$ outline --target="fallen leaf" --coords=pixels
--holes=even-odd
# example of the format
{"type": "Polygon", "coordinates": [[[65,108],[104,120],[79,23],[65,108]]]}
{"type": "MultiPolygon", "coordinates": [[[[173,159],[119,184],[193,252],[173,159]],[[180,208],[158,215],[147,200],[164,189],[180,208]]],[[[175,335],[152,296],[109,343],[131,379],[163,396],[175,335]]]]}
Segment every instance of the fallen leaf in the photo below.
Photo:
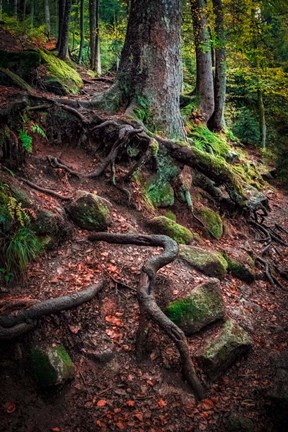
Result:
{"type": "Polygon", "coordinates": [[[135,413],[132,415],[140,421],[143,421],[143,414],[139,412],[137,413],[135,413]]]}
{"type": "Polygon", "coordinates": [[[4,409],[6,413],[11,414],[15,412],[16,408],[16,404],[13,402],[6,402],[4,406],[4,409]]]}
{"type": "Polygon", "coordinates": [[[201,408],[206,411],[211,410],[214,406],[214,402],[212,400],[208,399],[204,399],[199,406],[200,410],[201,408]]]}
{"type": "Polygon", "coordinates": [[[99,400],[97,403],[98,408],[99,407],[103,407],[106,406],[107,402],[107,400],[101,399],[103,400],[99,400]]]}
{"type": "Polygon", "coordinates": [[[76,326],[70,325],[68,325],[69,329],[70,330],[72,334],[78,334],[78,333],[81,329],[81,325],[76,326]]]}
{"type": "Polygon", "coordinates": [[[125,430],[126,428],[126,427],[123,422],[120,421],[116,423],[117,428],[121,430],[125,430]]]}
{"type": "Polygon", "coordinates": [[[131,400],[128,400],[126,403],[127,406],[134,406],[135,405],[135,401],[131,400]]]}
{"type": "Polygon", "coordinates": [[[52,432],[61,432],[61,428],[57,427],[54,427],[49,430],[52,432]]]}
{"type": "Polygon", "coordinates": [[[162,408],[166,406],[167,404],[167,402],[165,400],[161,399],[160,399],[157,404],[159,408],[162,408]]]}

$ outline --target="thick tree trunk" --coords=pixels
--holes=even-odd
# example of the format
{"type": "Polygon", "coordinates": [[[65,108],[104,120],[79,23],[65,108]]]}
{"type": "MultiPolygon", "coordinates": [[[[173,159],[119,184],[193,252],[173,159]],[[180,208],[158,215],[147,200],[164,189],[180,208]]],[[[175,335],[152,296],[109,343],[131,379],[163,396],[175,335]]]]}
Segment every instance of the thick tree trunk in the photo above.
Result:
{"type": "Polygon", "coordinates": [[[194,36],[195,42],[196,64],[197,71],[196,80],[196,93],[199,99],[199,111],[206,123],[208,122],[214,111],[214,89],[212,67],[212,63],[211,46],[209,33],[206,14],[206,0],[190,0],[191,6],[194,36]]]}
{"type": "Polygon", "coordinates": [[[78,63],[81,64],[82,62],[83,53],[84,37],[84,0],[80,0],[80,20],[79,24],[80,30],[80,42],[78,58],[78,63]]]}
{"type": "Polygon", "coordinates": [[[216,35],[215,58],[215,67],[214,90],[214,96],[215,106],[214,111],[212,116],[209,120],[208,125],[211,130],[220,131],[225,127],[224,111],[225,107],[226,81],[226,60],[225,37],[224,21],[222,0],[213,0],[213,6],[215,18],[215,31],[216,35]]]}
{"type": "Polygon", "coordinates": [[[161,130],[170,137],[184,137],[179,105],[179,98],[181,86],[180,26],[181,22],[181,0],[131,0],[128,24],[125,42],[121,57],[117,78],[116,88],[118,89],[118,103],[124,103],[126,107],[140,107],[145,110],[146,118],[149,122],[149,126],[153,125],[155,129],[161,130]]]}
{"type": "Polygon", "coordinates": [[[65,0],[63,18],[61,30],[60,43],[58,57],[63,60],[67,59],[68,53],[68,42],[69,28],[70,16],[71,6],[72,0],[65,0]]]}

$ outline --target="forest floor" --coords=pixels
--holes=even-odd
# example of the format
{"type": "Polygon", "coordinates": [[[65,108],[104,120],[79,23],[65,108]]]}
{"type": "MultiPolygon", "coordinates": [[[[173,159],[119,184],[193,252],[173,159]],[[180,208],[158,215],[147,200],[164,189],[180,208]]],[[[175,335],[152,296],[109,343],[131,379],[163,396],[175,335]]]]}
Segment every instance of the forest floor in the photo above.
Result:
{"type": "MultiPolygon", "coordinates": [[[[272,374],[271,359],[288,347],[288,327],[287,316],[288,292],[262,279],[248,285],[228,275],[221,281],[227,316],[235,318],[252,336],[254,345],[247,357],[240,360],[215,382],[211,384],[197,366],[197,371],[208,386],[206,398],[198,404],[187,384],[183,380],[178,353],[168,337],[155,326],[150,326],[143,362],[137,363],[135,356],[135,339],[139,314],[136,292],[141,267],[152,253],[158,254],[160,250],[143,247],[90,243],[85,240],[88,233],[74,226],[71,236],[57,248],[46,252],[35,262],[31,263],[22,281],[8,291],[2,286],[0,296],[0,313],[4,313],[6,304],[12,299],[23,298],[31,302],[73,293],[99,280],[104,275],[106,281],[104,287],[94,299],[74,309],[42,318],[36,330],[15,341],[0,344],[0,432],[81,432],[103,431],[196,432],[200,431],[223,432],[228,430],[227,419],[233,412],[253,420],[255,432],[270,432],[272,428],[267,412],[267,401],[265,395],[271,386],[272,374]],[[71,382],[49,392],[40,391],[30,374],[28,356],[30,347],[43,343],[48,344],[62,343],[72,357],[75,367],[75,378],[71,382]],[[96,356],[86,355],[92,349],[96,356]]],[[[76,171],[89,172],[95,169],[96,160],[83,149],[71,142],[55,145],[42,141],[37,141],[21,174],[37,184],[64,194],[74,195],[78,189],[94,192],[110,201],[113,207],[111,233],[148,233],[146,222],[152,216],[140,203],[131,209],[122,192],[113,187],[108,175],[94,180],[73,178],[61,169],[52,169],[47,162],[47,155],[54,155],[76,171]]],[[[262,247],[254,230],[246,223],[242,215],[224,219],[225,231],[223,238],[217,241],[210,238],[192,220],[190,212],[179,201],[170,209],[177,215],[177,221],[199,233],[202,247],[212,250],[248,250],[259,251],[262,247]]],[[[194,287],[207,279],[178,258],[158,272],[156,294],[158,304],[163,308],[173,299],[183,296],[194,287]]],[[[271,209],[267,222],[272,225],[276,222],[288,230],[288,192],[274,185],[267,190],[271,209]]],[[[210,336],[216,335],[219,329],[216,325],[188,338],[192,357],[210,336]]],[[[59,204],[58,200],[22,184],[28,195],[39,197],[46,209],[55,209],[59,204]]],[[[288,268],[288,257],[285,247],[277,246],[280,256],[273,252],[284,268],[288,268]]],[[[88,99],[97,86],[107,86],[100,82],[87,84],[82,95],[88,99]]],[[[14,97],[14,91],[2,87],[0,104],[14,97]]]]}

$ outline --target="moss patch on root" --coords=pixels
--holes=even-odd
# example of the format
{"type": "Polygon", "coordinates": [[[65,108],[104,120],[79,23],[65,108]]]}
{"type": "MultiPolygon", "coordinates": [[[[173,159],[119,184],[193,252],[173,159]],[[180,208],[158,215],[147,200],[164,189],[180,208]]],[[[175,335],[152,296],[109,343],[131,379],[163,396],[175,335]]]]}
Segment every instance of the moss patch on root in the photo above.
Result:
{"type": "Polygon", "coordinates": [[[148,222],[148,225],[154,233],[158,234],[162,234],[170,236],[173,239],[179,244],[189,244],[193,239],[193,233],[187,228],[164,216],[159,216],[152,219],[148,222]]]}

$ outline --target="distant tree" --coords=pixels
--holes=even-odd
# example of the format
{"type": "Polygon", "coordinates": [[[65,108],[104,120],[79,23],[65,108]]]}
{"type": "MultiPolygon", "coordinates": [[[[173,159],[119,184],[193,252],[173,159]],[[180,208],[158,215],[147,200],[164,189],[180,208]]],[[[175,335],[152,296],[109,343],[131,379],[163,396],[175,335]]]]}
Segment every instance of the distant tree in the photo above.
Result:
{"type": "Polygon", "coordinates": [[[79,4],[80,10],[80,19],[79,21],[80,37],[79,51],[78,58],[78,63],[81,64],[82,62],[83,53],[84,39],[84,0],[80,0],[80,6],[79,4]]]}
{"type": "Polygon", "coordinates": [[[90,66],[92,70],[96,71],[98,75],[101,75],[101,64],[100,49],[99,26],[99,0],[89,0],[89,6],[90,28],[90,66]]]}
{"type": "Polygon", "coordinates": [[[50,9],[49,0],[45,0],[44,6],[45,10],[45,22],[46,32],[49,38],[51,30],[50,17],[50,9]]]}

